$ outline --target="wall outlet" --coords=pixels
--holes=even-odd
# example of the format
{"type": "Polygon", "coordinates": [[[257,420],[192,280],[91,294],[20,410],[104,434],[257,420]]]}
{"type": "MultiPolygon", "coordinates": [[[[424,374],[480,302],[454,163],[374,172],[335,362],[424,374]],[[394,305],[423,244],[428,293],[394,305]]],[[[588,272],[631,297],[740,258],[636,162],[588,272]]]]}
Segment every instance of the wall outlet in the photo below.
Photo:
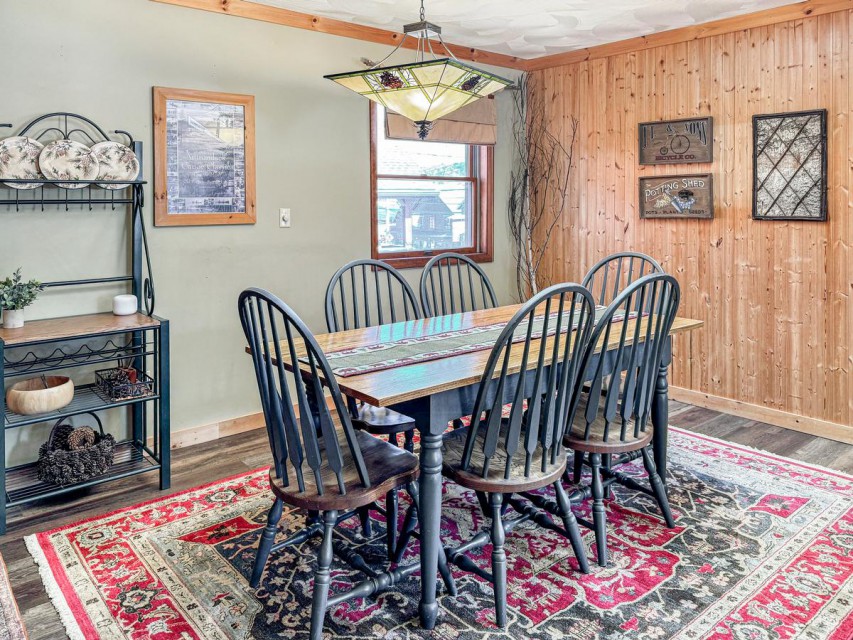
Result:
{"type": "Polygon", "coordinates": [[[280,228],[291,228],[291,210],[288,208],[280,208],[279,212],[279,216],[280,228]]]}

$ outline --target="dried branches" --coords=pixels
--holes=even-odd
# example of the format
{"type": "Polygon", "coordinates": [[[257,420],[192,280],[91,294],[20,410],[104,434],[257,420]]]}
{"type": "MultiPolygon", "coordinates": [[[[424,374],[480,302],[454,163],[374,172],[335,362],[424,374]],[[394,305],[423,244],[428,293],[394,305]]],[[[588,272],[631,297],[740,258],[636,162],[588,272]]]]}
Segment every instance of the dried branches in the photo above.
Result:
{"type": "Polygon", "coordinates": [[[530,77],[526,74],[519,79],[519,89],[514,92],[514,113],[513,132],[514,156],[510,182],[508,213],[517,270],[516,276],[519,299],[524,300],[550,284],[541,267],[549,245],[566,207],[569,194],[574,146],[578,125],[577,118],[571,117],[570,130],[564,142],[561,132],[552,133],[546,113],[544,93],[530,86],[530,77]]]}

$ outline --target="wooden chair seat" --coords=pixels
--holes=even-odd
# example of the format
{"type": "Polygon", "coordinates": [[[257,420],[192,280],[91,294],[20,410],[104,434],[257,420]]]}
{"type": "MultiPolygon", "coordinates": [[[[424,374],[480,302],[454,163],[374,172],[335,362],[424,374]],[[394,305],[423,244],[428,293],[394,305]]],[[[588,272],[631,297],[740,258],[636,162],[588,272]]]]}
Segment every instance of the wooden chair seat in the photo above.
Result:
{"type": "Polygon", "coordinates": [[[272,491],[286,503],[299,508],[314,511],[349,510],[369,505],[390,491],[415,480],[419,471],[417,457],[407,451],[374,437],[363,430],[355,433],[372,485],[369,489],[362,486],[349,447],[344,447],[342,453],[345,494],[339,493],[337,480],[326,459],[322,437],[319,441],[324,463],[320,470],[324,488],[324,495],[319,495],[314,476],[307,464],[303,466],[304,492],[300,492],[292,465],[287,465],[289,486],[275,476],[274,470],[270,469],[270,484],[272,491]]]}
{"type": "MultiPolygon", "coordinates": [[[[519,493],[534,490],[554,483],[561,477],[566,468],[567,460],[566,455],[560,455],[554,464],[546,464],[546,470],[542,471],[543,448],[538,448],[531,460],[529,476],[524,477],[525,463],[524,456],[517,452],[512,461],[509,480],[505,478],[507,456],[500,446],[490,460],[487,478],[482,475],[485,460],[483,444],[487,429],[481,427],[476,441],[468,470],[462,470],[462,460],[465,443],[470,427],[460,427],[446,434],[442,441],[443,461],[443,474],[459,485],[473,490],[489,493],[519,493]]],[[[509,421],[503,420],[498,442],[504,442],[509,421]]]]}
{"type": "Polygon", "coordinates": [[[353,419],[353,426],[357,429],[363,430],[374,435],[392,435],[411,430],[415,428],[415,420],[405,415],[383,407],[377,407],[367,404],[361,404],[358,408],[358,416],[353,419]]]}
{"type": "Polygon", "coordinates": [[[626,436],[624,440],[620,440],[621,421],[610,422],[608,433],[608,441],[604,441],[606,422],[600,412],[590,427],[589,437],[584,439],[584,433],[587,426],[585,420],[586,402],[585,398],[580,401],[570,429],[566,433],[563,442],[567,448],[586,453],[617,454],[637,450],[646,446],[650,443],[653,435],[653,428],[649,422],[646,426],[646,430],[639,432],[639,437],[634,438],[634,422],[630,420],[626,428],[626,436]]]}

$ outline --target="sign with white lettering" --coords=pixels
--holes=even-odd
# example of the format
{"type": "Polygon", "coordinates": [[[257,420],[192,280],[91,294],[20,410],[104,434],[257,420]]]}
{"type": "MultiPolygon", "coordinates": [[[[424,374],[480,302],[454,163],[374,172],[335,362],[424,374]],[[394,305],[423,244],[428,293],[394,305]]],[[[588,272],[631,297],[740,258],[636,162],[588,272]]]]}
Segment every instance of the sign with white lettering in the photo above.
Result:
{"type": "Polygon", "coordinates": [[[684,119],[639,124],[639,164],[646,165],[696,163],[710,163],[713,159],[713,117],[684,119]]]}
{"type": "Polygon", "coordinates": [[[639,206],[641,219],[669,218],[694,219],[713,219],[713,182],[711,174],[698,174],[694,175],[640,177],[639,182],[639,206]]]}

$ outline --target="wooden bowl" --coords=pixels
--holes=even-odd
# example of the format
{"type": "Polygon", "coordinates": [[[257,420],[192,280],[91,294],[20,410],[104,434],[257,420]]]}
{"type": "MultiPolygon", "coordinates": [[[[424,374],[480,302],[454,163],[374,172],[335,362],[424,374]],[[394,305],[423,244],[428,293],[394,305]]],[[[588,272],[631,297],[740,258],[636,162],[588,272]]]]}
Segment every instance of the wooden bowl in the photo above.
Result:
{"type": "Polygon", "coordinates": [[[6,406],[12,411],[20,415],[32,415],[53,412],[63,408],[70,404],[74,395],[74,385],[70,378],[63,376],[47,376],[29,379],[16,383],[8,389],[6,396],[6,406]]]}

